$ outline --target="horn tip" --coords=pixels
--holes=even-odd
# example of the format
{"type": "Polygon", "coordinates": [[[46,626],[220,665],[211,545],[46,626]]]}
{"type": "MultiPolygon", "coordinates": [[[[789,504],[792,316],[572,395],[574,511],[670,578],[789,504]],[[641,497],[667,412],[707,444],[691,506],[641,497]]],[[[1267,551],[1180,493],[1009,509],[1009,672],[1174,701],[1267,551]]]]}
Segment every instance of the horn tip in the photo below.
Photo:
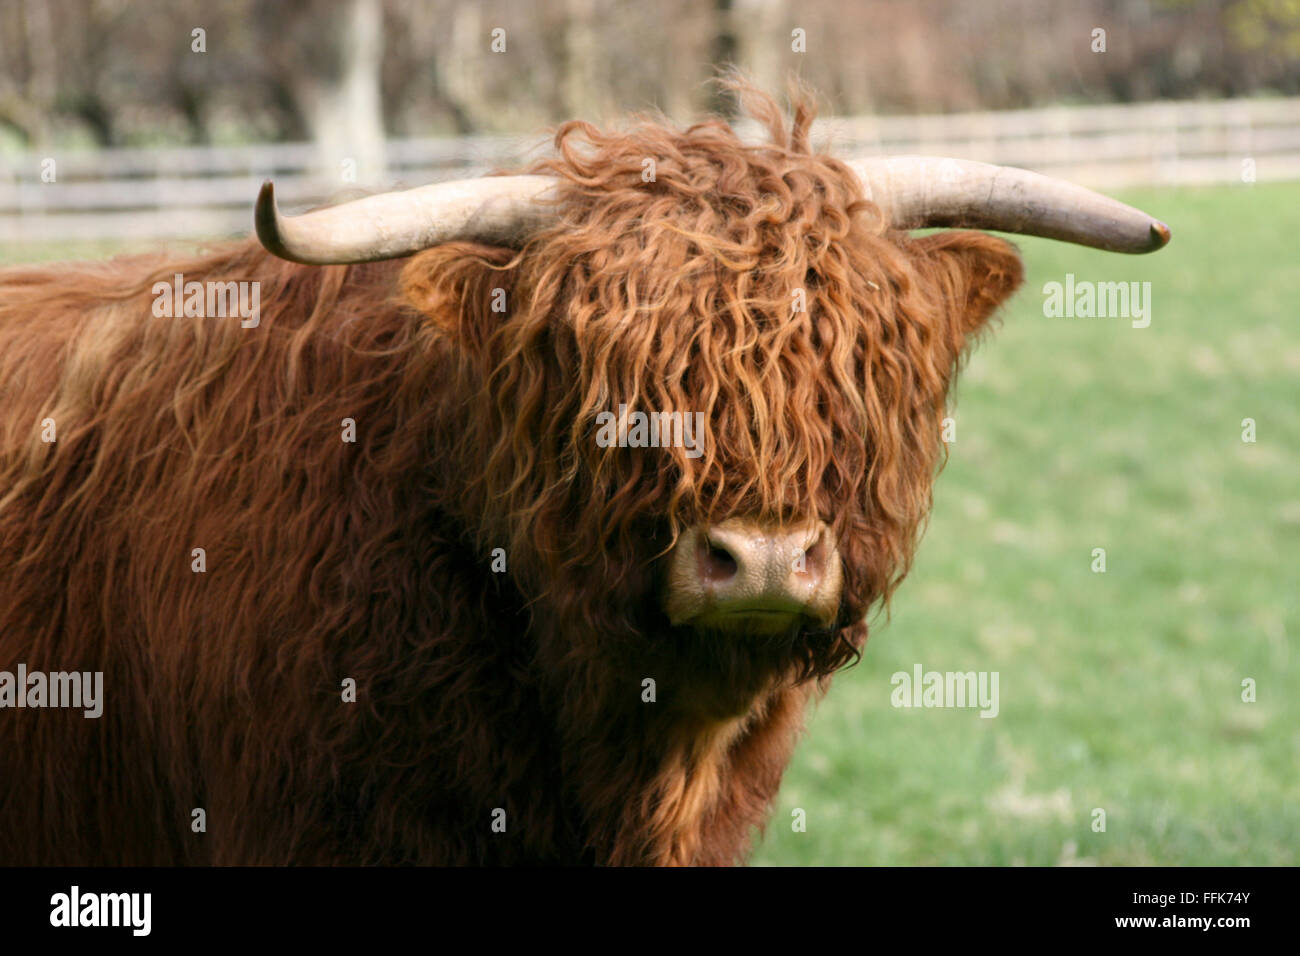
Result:
{"type": "Polygon", "coordinates": [[[255,220],[259,236],[263,231],[265,226],[273,225],[277,211],[272,180],[266,179],[261,186],[255,204],[255,220]]]}
{"type": "Polygon", "coordinates": [[[269,216],[273,217],[276,210],[273,181],[267,178],[260,187],[256,201],[255,210],[256,218],[260,222],[269,216]]]}
{"type": "Polygon", "coordinates": [[[1153,220],[1151,227],[1151,232],[1152,244],[1151,251],[1155,251],[1161,249],[1170,242],[1172,234],[1169,226],[1163,222],[1158,220],[1153,220]]]}
{"type": "Polygon", "coordinates": [[[278,257],[293,261],[280,233],[278,208],[275,200],[273,182],[267,178],[260,188],[255,206],[254,221],[256,235],[265,249],[278,257]]]}

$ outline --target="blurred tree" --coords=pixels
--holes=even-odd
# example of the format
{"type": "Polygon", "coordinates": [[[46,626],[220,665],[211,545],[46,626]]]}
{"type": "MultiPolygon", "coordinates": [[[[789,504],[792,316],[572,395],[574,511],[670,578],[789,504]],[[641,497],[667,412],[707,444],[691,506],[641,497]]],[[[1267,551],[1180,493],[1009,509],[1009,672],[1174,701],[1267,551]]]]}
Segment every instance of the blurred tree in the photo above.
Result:
{"type": "Polygon", "coordinates": [[[13,129],[27,144],[41,146],[48,140],[50,119],[57,91],[56,56],[49,8],[38,0],[26,0],[0,9],[0,63],[11,64],[11,69],[0,70],[0,122],[13,129]]]}
{"type": "Polygon", "coordinates": [[[1229,22],[1237,38],[1249,49],[1266,49],[1278,52],[1290,57],[1300,58],[1300,0],[1242,0],[1232,5],[1229,11],[1229,22]]]}
{"type": "MultiPolygon", "coordinates": [[[[737,12],[732,0],[713,0],[714,22],[710,56],[712,64],[719,67],[728,67],[736,63],[740,47],[736,22],[737,12]]],[[[712,91],[711,104],[712,111],[724,116],[733,116],[739,106],[725,89],[715,86],[712,91]]]]}
{"type": "Polygon", "coordinates": [[[138,0],[0,0],[0,128],[27,145],[88,139],[98,144],[314,139],[331,173],[345,157],[356,160],[359,181],[378,181],[384,166],[383,136],[530,130],[575,116],[598,121],[634,108],[659,107],[681,119],[707,108],[731,108],[708,83],[717,66],[732,60],[769,90],[782,91],[787,73],[798,73],[829,100],[829,110],[848,114],[1014,108],[1061,102],[1129,101],[1159,97],[1235,96],[1262,90],[1300,94],[1300,0],[989,0],[980,4],[935,0],[661,0],[652,5],[612,0],[222,0],[171,0],[165,5],[138,0]],[[1091,49],[1092,30],[1106,29],[1106,52],[1091,49]],[[205,49],[194,50],[193,31],[203,30],[205,49]]]}
{"type": "Polygon", "coordinates": [[[380,0],[347,0],[341,3],[324,0],[256,0],[255,19],[278,28],[255,33],[257,46],[277,85],[288,94],[309,134],[318,146],[320,167],[331,175],[349,177],[345,181],[374,184],[385,180],[385,138],[380,77],[384,48],[380,0]]]}

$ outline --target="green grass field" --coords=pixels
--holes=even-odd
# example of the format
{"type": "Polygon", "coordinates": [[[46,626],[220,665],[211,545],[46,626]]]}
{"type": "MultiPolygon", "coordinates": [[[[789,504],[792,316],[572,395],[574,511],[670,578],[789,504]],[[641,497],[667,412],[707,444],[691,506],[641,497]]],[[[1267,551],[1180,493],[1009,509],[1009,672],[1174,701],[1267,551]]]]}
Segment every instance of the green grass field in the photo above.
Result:
{"type": "MultiPolygon", "coordinates": [[[[899,591],[889,621],[878,619],[861,665],[844,672],[813,714],[754,862],[760,864],[1295,864],[1300,858],[1300,676],[1295,659],[1300,512],[1300,216],[1300,184],[1131,192],[1120,197],[1171,223],[1175,241],[1154,257],[1123,257],[1038,240],[1020,240],[1030,277],[1000,326],[976,351],[956,392],[956,442],[935,490],[935,510],[912,573],[899,591]],[[1137,330],[1124,318],[1045,318],[1042,286],[1069,273],[1095,281],[1151,281],[1153,302],[1151,327],[1137,330]],[[890,676],[920,663],[926,670],[999,672],[1000,714],[983,720],[975,710],[893,708],[890,676]],[[1095,547],[1106,550],[1106,573],[1091,571],[1095,547]],[[1257,442],[1242,442],[1244,418],[1256,421],[1257,442]],[[1256,681],[1257,702],[1242,702],[1242,681],[1256,681]],[[1093,832],[1094,808],[1106,811],[1105,832],[1093,832]],[[806,813],[806,832],[793,831],[794,809],[806,813]]],[[[0,261],[102,255],[102,246],[0,250],[0,261]]]]}

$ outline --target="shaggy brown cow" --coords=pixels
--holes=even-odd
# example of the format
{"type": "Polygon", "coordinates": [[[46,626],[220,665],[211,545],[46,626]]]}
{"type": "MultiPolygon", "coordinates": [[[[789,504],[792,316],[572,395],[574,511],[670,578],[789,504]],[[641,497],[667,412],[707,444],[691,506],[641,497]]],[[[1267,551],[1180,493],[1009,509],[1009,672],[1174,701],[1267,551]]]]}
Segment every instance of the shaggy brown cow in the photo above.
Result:
{"type": "Polygon", "coordinates": [[[810,109],[799,104],[788,127],[770,98],[749,94],[750,109],[770,130],[770,144],[746,145],[717,120],[678,131],[652,120],[615,134],[572,122],[557,133],[558,154],[525,175],[422,188],[283,220],[265,189],[255,242],[181,260],[161,256],[0,272],[0,670],[0,843],[0,864],[492,863],[721,864],[740,861],[773,798],[809,699],[862,650],[867,610],[887,598],[907,569],[941,456],[940,417],[963,351],[1021,279],[1021,261],[1007,242],[976,231],[909,237],[904,227],[975,224],[1140,252],[1163,245],[1168,230],[1140,213],[1073,186],[977,164],[914,160],[846,164],[809,150],[810,109]],[[261,320],[154,314],[177,273],[187,281],[258,282],[261,320]],[[599,441],[599,429],[621,413],[679,413],[703,424],[699,441],[599,441]],[[31,674],[102,671],[101,717],[48,706],[53,689],[31,674]]]}

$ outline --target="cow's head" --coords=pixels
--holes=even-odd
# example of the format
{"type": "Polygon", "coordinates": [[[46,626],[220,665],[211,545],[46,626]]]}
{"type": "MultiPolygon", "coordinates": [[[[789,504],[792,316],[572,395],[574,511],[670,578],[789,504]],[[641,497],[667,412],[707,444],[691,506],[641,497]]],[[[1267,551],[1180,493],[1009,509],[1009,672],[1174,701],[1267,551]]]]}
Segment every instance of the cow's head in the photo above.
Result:
{"type": "Polygon", "coordinates": [[[1023,277],[1013,246],[982,232],[945,232],[913,238],[905,230],[933,225],[972,226],[1047,236],[1130,253],[1158,249],[1169,237],[1163,223],[1086,190],[1019,170],[917,157],[844,163],[809,149],[810,110],[800,105],[789,128],[770,99],[751,94],[749,106],[770,132],[766,145],[746,145],[721,121],[677,131],[651,120],[617,134],[570,122],[557,133],[558,157],[536,164],[529,174],[431,186],[283,219],[266,187],[259,208],[259,233],[269,250],[300,262],[323,263],[414,255],[403,271],[403,295],[432,320],[436,347],[455,353],[456,385],[447,393],[466,403],[447,448],[465,478],[452,503],[484,548],[507,547],[511,571],[525,593],[572,632],[582,625],[613,654],[618,634],[688,657],[708,671],[748,667],[754,685],[791,666],[804,676],[827,673],[857,653],[867,609],[890,593],[908,566],[942,452],[941,429],[949,387],[965,350],[1023,277]]]}

